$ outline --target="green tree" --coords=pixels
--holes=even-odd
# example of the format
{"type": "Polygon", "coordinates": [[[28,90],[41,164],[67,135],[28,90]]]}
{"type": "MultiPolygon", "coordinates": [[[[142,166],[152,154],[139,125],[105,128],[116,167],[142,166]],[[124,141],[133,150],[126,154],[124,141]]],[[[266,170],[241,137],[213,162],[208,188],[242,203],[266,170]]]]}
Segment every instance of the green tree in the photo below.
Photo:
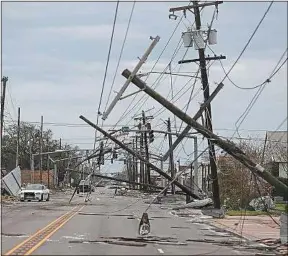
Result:
{"type": "MultiPolygon", "coordinates": [[[[19,165],[21,169],[31,169],[31,155],[36,154],[40,152],[40,144],[39,144],[41,132],[39,128],[32,124],[21,122],[20,127],[19,150],[19,165]]],[[[3,137],[2,146],[2,168],[5,168],[8,172],[14,169],[16,164],[16,156],[17,134],[17,124],[13,124],[5,127],[5,133],[3,137]]],[[[43,135],[42,152],[53,152],[60,148],[59,142],[53,138],[53,132],[49,129],[43,131],[43,135]]],[[[58,162],[57,164],[58,174],[59,175],[58,179],[61,183],[64,177],[68,162],[71,168],[76,165],[77,159],[72,159],[71,161],[67,160],[58,162]]],[[[77,156],[77,151],[72,151],[70,152],[63,152],[51,155],[54,160],[71,157],[77,156]]],[[[43,154],[42,159],[42,169],[45,170],[54,168],[51,162],[52,161],[48,161],[48,156],[43,154]]],[[[39,169],[40,163],[40,159],[38,155],[35,155],[34,160],[34,166],[35,170],[39,169]]],[[[67,150],[78,149],[77,147],[73,147],[70,145],[66,144],[60,149],[67,150]]]]}

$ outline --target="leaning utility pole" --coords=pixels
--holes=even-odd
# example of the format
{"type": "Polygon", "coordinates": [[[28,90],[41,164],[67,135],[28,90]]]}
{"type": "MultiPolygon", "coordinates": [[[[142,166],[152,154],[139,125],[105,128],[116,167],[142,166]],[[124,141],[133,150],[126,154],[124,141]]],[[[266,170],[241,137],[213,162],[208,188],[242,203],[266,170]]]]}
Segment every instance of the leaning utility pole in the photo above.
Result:
{"type": "Polygon", "coordinates": [[[19,164],[19,152],[20,136],[20,106],[18,109],[17,127],[17,138],[16,153],[16,168],[19,164]]]}
{"type": "MultiPolygon", "coordinates": [[[[116,144],[132,155],[133,155],[141,161],[148,164],[151,169],[152,169],[170,181],[170,183],[174,179],[155,165],[150,162],[146,162],[145,158],[138,154],[130,148],[128,147],[123,143],[118,140],[110,134],[104,130],[81,115],[80,118],[81,119],[98,131],[102,133],[103,135],[111,140],[116,144]]],[[[188,194],[192,197],[196,199],[202,199],[199,196],[194,194],[189,188],[175,180],[174,182],[176,186],[180,188],[184,193],[188,194]]]]}
{"type": "Polygon", "coordinates": [[[4,112],[5,100],[6,90],[6,86],[8,79],[9,78],[4,76],[1,80],[2,84],[3,83],[2,87],[3,91],[1,90],[2,91],[1,100],[1,140],[3,136],[3,132],[4,118],[4,112]]]}
{"type": "MultiPolygon", "coordinates": [[[[174,160],[173,151],[170,152],[169,160],[169,164],[170,168],[169,168],[171,172],[171,177],[173,178],[175,177],[174,166],[174,160]]],[[[169,149],[172,145],[172,140],[171,129],[171,125],[170,118],[168,118],[167,123],[168,138],[169,142],[169,149]]],[[[172,182],[171,186],[171,190],[172,194],[175,194],[175,186],[172,182]]]]}
{"type": "MultiPolygon", "coordinates": [[[[220,200],[220,196],[218,179],[217,170],[215,148],[213,142],[208,138],[209,152],[209,158],[211,169],[211,177],[213,181],[212,185],[214,208],[220,209],[221,205],[220,200]]],[[[209,85],[206,66],[205,49],[205,43],[202,47],[195,39],[196,48],[198,48],[199,59],[192,60],[187,62],[194,62],[199,61],[200,67],[201,79],[203,88],[204,98],[204,102],[208,100],[210,96],[209,89],[209,85]]],[[[192,32],[197,32],[201,39],[204,41],[201,35],[202,31],[201,30],[201,19],[199,5],[198,1],[193,1],[193,5],[191,6],[182,7],[183,12],[184,11],[193,9],[195,19],[196,31],[192,32]]],[[[213,133],[211,105],[210,102],[205,110],[205,127],[213,133]]],[[[202,8],[206,6],[211,5],[211,3],[200,3],[202,8]]],[[[173,12],[182,8],[172,8],[169,10],[173,12]]],[[[207,41],[210,35],[211,28],[209,26],[207,41]]],[[[222,59],[225,57],[221,56],[219,57],[215,56],[214,59],[222,59]]],[[[216,6],[222,2],[213,2],[216,6]]]]}
{"type": "MultiPolygon", "coordinates": [[[[144,132],[144,137],[145,153],[145,157],[147,162],[149,162],[149,152],[147,136],[147,132],[144,132]]],[[[145,168],[146,166],[145,178],[146,182],[144,183],[151,184],[150,169],[150,168],[146,163],[145,168]]],[[[142,112],[142,120],[144,129],[147,130],[146,123],[146,118],[144,110],[142,112]]]]}
{"type": "Polygon", "coordinates": [[[154,37],[156,38],[150,37],[150,38],[152,41],[151,45],[149,47],[145,52],[141,59],[140,58],[138,63],[132,72],[131,75],[126,81],[122,87],[119,91],[114,99],[111,103],[107,110],[103,113],[102,118],[104,120],[106,120],[108,116],[111,112],[115,106],[117,102],[121,99],[121,97],[127,88],[129,84],[133,78],[137,73],[145,62],[152,51],[158,42],[159,42],[160,38],[159,36],[154,37]]]}
{"type": "MultiPolygon", "coordinates": [[[[277,192],[288,194],[288,186],[287,186],[275,177],[268,171],[259,164],[250,159],[246,154],[231,141],[222,139],[208,129],[201,125],[194,119],[189,116],[158,93],[156,92],[143,81],[137,77],[134,77],[132,81],[138,88],[142,90],[175,115],[187,124],[194,128],[198,132],[207,138],[211,140],[219,147],[224,150],[229,154],[240,162],[245,166],[252,172],[262,178],[275,188],[277,192]]],[[[122,72],[123,76],[127,78],[131,72],[127,69],[122,72]]]]}
{"type": "Polygon", "coordinates": [[[40,176],[40,182],[42,185],[42,152],[43,148],[42,150],[43,146],[43,116],[41,116],[41,122],[40,131],[39,146],[40,150],[39,151],[39,156],[40,162],[39,166],[40,176]]]}

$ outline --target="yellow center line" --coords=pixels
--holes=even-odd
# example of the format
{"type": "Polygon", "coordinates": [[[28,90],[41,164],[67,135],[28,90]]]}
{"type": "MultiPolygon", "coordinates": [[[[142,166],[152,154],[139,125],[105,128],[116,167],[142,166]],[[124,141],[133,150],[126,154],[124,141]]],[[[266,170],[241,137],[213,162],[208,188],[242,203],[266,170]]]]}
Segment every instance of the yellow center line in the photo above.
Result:
{"type": "Polygon", "coordinates": [[[83,205],[81,208],[74,213],[68,218],[52,231],[46,236],[37,244],[34,246],[28,251],[23,255],[30,255],[32,253],[44,243],[49,238],[58,230],[62,227],[71,219],[81,210],[85,207],[83,205]]]}
{"type": "MultiPolygon", "coordinates": [[[[45,231],[49,230],[52,226],[58,222],[60,222],[66,218],[69,214],[73,213],[76,208],[80,206],[75,206],[74,208],[58,218],[47,225],[43,228],[37,231],[37,232],[14,247],[6,253],[3,255],[13,255],[14,252],[23,246],[28,245],[29,243],[33,244],[33,239],[37,238],[37,237],[41,236],[41,234],[46,233],[45,231]]],[[[81,209],[83,209],[84,206],[82,206],[82,207],[76,211],[73,215],[73,216],[81,209]]],[[[68,221],[70,218],[69,216],[68,221]]],[[[66,220],[65,223],[67,222],[66,220]]]]}

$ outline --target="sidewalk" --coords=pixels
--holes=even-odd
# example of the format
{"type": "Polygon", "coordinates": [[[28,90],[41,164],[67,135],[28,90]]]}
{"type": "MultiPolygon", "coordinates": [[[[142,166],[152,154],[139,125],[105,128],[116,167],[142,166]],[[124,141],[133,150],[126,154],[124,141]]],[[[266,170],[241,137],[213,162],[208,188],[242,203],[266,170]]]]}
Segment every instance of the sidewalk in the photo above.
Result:
{"type": "MultiPolygon", "coordinates": [[[[248,216],[244,217],[238,216],[227,216],[223,219],[214,219],[212,223],[214,226],[225,229],[249,240],[256,241],[256,240],[272,238],[273,239],[280,239],[280,227],[268,216],[248,216]],[[243,218],[245,220],[243,225],[243,218]],[[242,230],[242,225],[244,226],[242,230]]],[[[276,222],[279,223],[279,217],[273,217],[276,222]]]]}

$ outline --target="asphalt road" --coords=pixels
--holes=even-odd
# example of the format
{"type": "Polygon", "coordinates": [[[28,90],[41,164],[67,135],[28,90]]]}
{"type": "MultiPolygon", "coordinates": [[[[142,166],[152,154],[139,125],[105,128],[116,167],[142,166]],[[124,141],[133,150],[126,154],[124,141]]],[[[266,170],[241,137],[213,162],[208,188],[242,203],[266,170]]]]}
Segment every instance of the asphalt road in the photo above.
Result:
{"type": "Polygon", "coordinates": [[[241,249],[234,249],[226,245],[217,245],[210,243],[186,241],[189,239],[203,239],[229,241],[237,238],[226,233],[221,233],[213,228],[209,223],[202,223],[201,219],[194,221],[187,217],[181,217],[173,215],[166,205],[152,204],[148,212],[151,226],[151,232],[148,236],[154,236],[158,238],[169,238],[173,243],[166,242],[159,243],[133,242],[122,244],[115,238],[137,238],[139,221],[147,206],[147,200],[135,197],[113,196],[114,191],[106,188],[98,188],[93,194],[90,202],[84,204],[84,198],[76,195],[71,206],[67,204],[71,194],[52,194],[50,202],[18,202],[11,206],[2,205],[2,254],[14,255],[16,253],[30,255],[106,255],[155,255],[159,254],[170,255],[238,255],[251,254],[251,251],[245,251],[241,249]]]}

